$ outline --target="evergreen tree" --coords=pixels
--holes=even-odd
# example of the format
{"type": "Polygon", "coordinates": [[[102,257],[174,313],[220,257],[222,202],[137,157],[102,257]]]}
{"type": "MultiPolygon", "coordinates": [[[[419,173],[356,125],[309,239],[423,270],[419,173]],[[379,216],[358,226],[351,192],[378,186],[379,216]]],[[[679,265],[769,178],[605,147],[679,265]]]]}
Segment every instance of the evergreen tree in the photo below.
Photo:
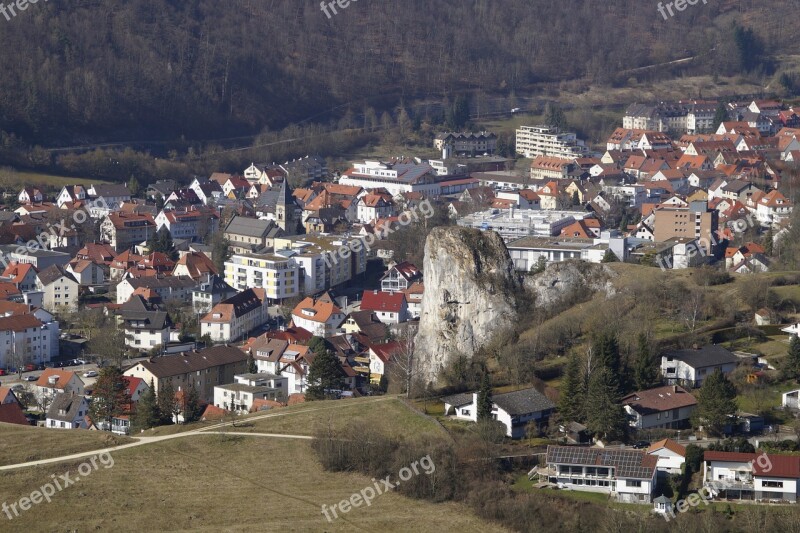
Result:
{"type": "Polygon", "coordinates": [[[199,419],[202,413],[199,393],[193,382],[186,393],[183,411],[184,420],[186,423],[195,421],[199,419]]]}
{"type": "Polygon", "coordinates": [[[470,120],[469,100],[467,96],[462,95],[458,95],[453,102],[452,108],[448,111],[447,122],[450,129],[454,131],[459,131],[465,128],[470,120]]]}
{"type": "Polygon", "coordinates": [[[643,333],[638,336],[638,348],[634,371],[634,381],[636,389],[640,391],[655,387],[661,383],[659,372],[659,367],[656,360],[651,351],[646,335],[643,333]]]}
{"type": "Polygon", "coordinates": [[[772,227],[769,227],[764,237],[764,245],[765,255],[771,257],[774,252],[774,233],[772,227]]]}
{"type": "Polygon", "coordinates": [[[175,390],[170,380],[164,380],[158,392],[157,399],[158,409],[160,417],[160,421],[162,425],[174,424],[174,417],[176,410],[175,390]]]}
{"type": "Polygon", "coordinates": [[[132,197],[138,196],[140,189],[140,185],[137,179],[132,175],[128,183],[128,188],[132,197]]]}
{"type": "Polygon", "coordinates": [[[796,335],[792,335],[790,339],[788,353],[784,363],[784,371],[787,378],[796,380],[800,379],[800,338],[796,335]]]}
{"type": "Polygon", "coordinates": [[[616,385],[617,391],[619,394],[622,389],[622,385],[621,381],[622,375],[622,367],[618,341],[616,335],[608,332],[604,332],[595,338],[593,344],[593,351],[595,367],[601,366],[607,368],[610,372],[612,380],[616,385]]]}
{"type": "Polygon", "coordinates": [[[330,398],[332,395],[330,391],[342,389],[343,383],[343,373],[340,362],[334,353],[328,349],[324,349],[319,352],[315,352],[315,357],[309,368],[308,377],[308,384],[306,395],[306,400],[320,400],[330,398]]]}
{"type": "Polygon", "coordinates": [[[722,436],[724,426],[732,422],[731,417],[735,415],[737,410],[736,391],[734,386],[719,369],[705,379],[699,393],[697,407],[694,413],[694,420],[696,425],[703,425],[712,436],[722,436]]]}
{"type": "Polygon", "coordinates": [[[627,419],[624,409],[619,403],[619,398],[617,381],[608,367],[602,366],[594,370],[589,381],[586,399],[586,426],[597,437],[610,440],[618,440],[624,437],[627,424],[627,419]]]}
{"type": "Polygon", "coordinates": [[[92,400],[89,411],[92,421],[96,424],[106,423],[107,431],[111,429],[112,418],[130,413],[131,398],[127,390],[127,383],[120,368],[113,364],[102,369],[95,384],[92,400]]]}
{"type": "Polygon", "coordinates": [[[713,131],[716,132],[720,125],[724,122],[728,120],[728,114],[725,102],[720,101],[716,109],[715,114],[713,121],[713,131]]]}
{"type": "Polygon", "coordinates": [[[132,425],[136,430],[142,430],[151,428],[159,425],[161,418],[156,396],[153,380],[151,379],[149,387],[140,397],[136,405],[136,409],[133,416],[132,425]]]}
{"type": "Polygon", "coordinates": [[[574,351],[569,357],[561,384],[558,408],[559,413],[564,421],[574,421],[581,422],[585,420],[585,401],[586,387],[585,374],[583,368],[583,363],[579,355],[574,351]]]}
{"type": "Polygon", "coordinates": [[[492,397],[492,392],[490,380],[488,372],[484,372],[481,388],[478,393],[477,402],[477,418],[479,421],[484,420],[492,420],[492,408],[493,404],[492,397]]]}
{"type": "Polygon", "coordinates": [[[561,131],[565,130],[568,126],[563,110],[556,104],[549,103],[545,105],[544,121],[546,125],[557,129],[561,131]]]}
{"type": "Polygon", "coordinates": [[[608,249],[605,253],[601,261],[603,263],[607,263],[618,262],[619,260],[614,252],[610,249],[608,249]]]}
{"type": "Polygon", "coordinates": [[[256,363],[252,354],[248,354],[247,363],[247,365],[248,373],[254,374],[259,372],[258,371],[256,363]]]}
{"type": "Polygon", "coordinates": [[[580,196],[577,190],[574,190],[572,196],[572,206],[576,206],[580,205],[580,196]]]}

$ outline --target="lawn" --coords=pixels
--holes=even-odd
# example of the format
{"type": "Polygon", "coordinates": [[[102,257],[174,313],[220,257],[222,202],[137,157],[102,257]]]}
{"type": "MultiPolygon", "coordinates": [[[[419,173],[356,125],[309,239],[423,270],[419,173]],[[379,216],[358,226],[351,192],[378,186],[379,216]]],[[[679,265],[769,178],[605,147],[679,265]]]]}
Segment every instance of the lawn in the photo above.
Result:
{"type": "MultiPolygon", "coordinates": [[[[49,505],[41,504],[14,519],[13,529],[17,531],[76,531],[132,529],[147,531],[408,531],[412,523],[414,531],[426,532],[455,531],[505,531],[501,528],[476,518],[463,504],[435,504],[409,499],[391,492],[376,497],[370,506],[361,505],[329,523],[322,514],[321,505],[331,506],[374,484],[370,478],[358,474],[327,473],[320,468],[308,443],[260,437],[207,435],[196,436],[118,451],[113,456],[113,467],[107,469],[102,465],[75,485],[56,493],[49,505]]],[[[12,504],[51,480],[51,474],[76,473],[79,462],[19,470],[4,474],[0,500],[12,504]]]]}
{"type": "Polygon", "coordinates": [[[65,185],[82,184],[87,186],[91,184],[104,184],[109,182],[95,179],[68,177],[39,173],[9,170],[1,170],[0,175],[6,183],[14,190],[19,189],[25,186],[42,186],[54,189],[59,189],[65,185]]]}
{"type": "Polygon", "coordinates": [[[55,457],[88,451],[131,442],[131,439],[101,432],[56,430],[5,424],[0,423],[0,466],[55,457]]]}

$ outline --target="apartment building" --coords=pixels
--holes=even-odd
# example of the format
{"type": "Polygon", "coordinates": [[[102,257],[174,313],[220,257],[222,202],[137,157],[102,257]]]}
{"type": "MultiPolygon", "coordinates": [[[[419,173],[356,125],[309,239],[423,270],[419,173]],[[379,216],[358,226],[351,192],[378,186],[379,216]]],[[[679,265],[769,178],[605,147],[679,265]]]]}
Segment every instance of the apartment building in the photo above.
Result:
{"type": "Polygon", "coordinates": [[[100,227],[101,240],[108,242],[118,252],[123,251],[143,242],[147,241],[156,230],[156,224],[152,216],[148,214],[139,214],[120,212],[115,212],[107,215],[103,220],[100,227]]]}
{"type": "Polygon", "coordinates": [[[492,154],[495,152],[497,144],[497,135],[493,133],[482,131],[484,132],[463,132],[459,133],[447,132],[437,134],[434,140],[434,147],[440,151],[448,147],[456,155],[471,155],[492,154]]]}
{"type": "Polygon", "coordinates": [[[49,361],[59,353],[59,322],[51,321],[46,323],[32,314],[25,314],[0,316],[0,368],[16,367],[22,364],[32,363],[41,364],[49,361]]]}
{"type": "Polygon", "coordinates": [[[250,288],[217,304],[201,319],[201,335],[209,335],[214,342],[224,342],[235,341],[247,336],[250,332],[264,324],[268,318],[267,300],[263,295],[265,289],[256,289],[250,288]]]}
{"type": "Polygon", "coordinates": [[[394,198],[402,193],[415,192],[421,192],[427,196],[434,197],[440,195],[441,187],[437,180],[437,172],[427,163],[366,161],[362,163],[358,163],[343,173],[338,182],[343,185],[358,186],[366,189],[385,188],[394,198]]]}
{"type": "Polygon", "coordinates": [[[208,208],[192,206],[188,208],[173,210],[163,210],[154,218],[158,231],[164,226],[173,239],[182,239],[192,241],[201,240],[209,233],[216,232],[218,228],[219,216],[214,210],[208,208]]]}
{"type": "Polygon", "coordinates": [[[655,210],[654,234],[656,242],[663,242],[673,238],[683,238],[696,239],[707,255],[712,255],[717,243],[718,213],[717,209],[709,209],[706,201],[691,202],[688,206],[672,206],[662,207],[655,210]]]}
{"type": "Polygon", "coordinates": [[[266,292],[265,296],[271,302],[281,301],[287,298],[291,298],[300,294],[300,269],[298,264],[293,258],[277,254],[235,254],[225,264],[225,282],[240,292],[252,287],[263,288],[266,292]]]}
{"type": "Polygon", "coordinates": [[[538,156],[546,156],[567,159],[573,159],[584,157],[588,154],[588,150],[583,141],[578,139],[576,134],[571,132],[561,132],[556,128],[540,125],[538,126],[521,126],[516,132],[516,152],[526,158],[534,158],[538,156]]]}

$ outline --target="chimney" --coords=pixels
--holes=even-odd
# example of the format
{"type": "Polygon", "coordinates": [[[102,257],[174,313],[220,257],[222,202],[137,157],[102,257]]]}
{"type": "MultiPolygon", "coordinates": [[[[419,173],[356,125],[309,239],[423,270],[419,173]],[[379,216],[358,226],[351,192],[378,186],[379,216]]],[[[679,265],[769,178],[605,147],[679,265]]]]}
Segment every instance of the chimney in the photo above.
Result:
{"type": "Polygon", "coordinates": [[[678,387],[677,385],[673,385],[673,392],[677,394],[678,392],[678,387]]]}

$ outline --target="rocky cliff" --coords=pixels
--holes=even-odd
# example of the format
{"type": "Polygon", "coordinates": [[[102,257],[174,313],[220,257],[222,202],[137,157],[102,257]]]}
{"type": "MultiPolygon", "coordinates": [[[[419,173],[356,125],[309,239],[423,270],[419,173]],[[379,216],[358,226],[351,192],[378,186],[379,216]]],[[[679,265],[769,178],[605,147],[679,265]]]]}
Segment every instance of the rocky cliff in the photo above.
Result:
{"type": "Polygon", "coordinates": [[[476,350],[490,340],[493,333],[514,325],[518,299],[523,295],[521,280],[514,270],[507,248],[498,234],[459,227],[435,228],[426,240],[424,265],[425,289],[415,352],[422,380],[435,382],[439,371],[457,354],[472,356],[476,350]]]}
{"type": "Polygon", "coordinates": [[[534,275],[526,275],[523,282],[526,298],[530,298],[537,307],[547,308],[560,302],[574,291],[591,292],[603,291],[609,296],[614,294],[615,288],[612,282],[617,273],[604,264],[585,263],[577,260],[568,261],[548,264],[544,272],[534,275]]]}

